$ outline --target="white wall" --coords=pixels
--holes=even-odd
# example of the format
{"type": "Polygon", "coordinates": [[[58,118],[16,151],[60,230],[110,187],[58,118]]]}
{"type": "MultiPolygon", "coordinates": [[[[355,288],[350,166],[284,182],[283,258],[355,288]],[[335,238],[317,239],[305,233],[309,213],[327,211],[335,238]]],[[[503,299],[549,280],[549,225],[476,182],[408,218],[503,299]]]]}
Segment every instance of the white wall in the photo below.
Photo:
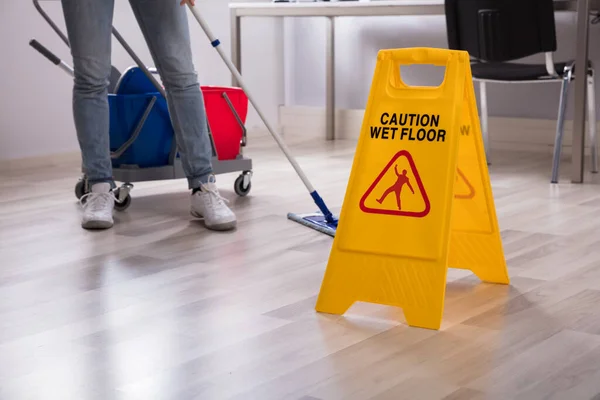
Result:
{"type": "MultiPolygon", "coordinates": [[[[29,0],[0,0],[0,53],[4,62],[0,64],[3,91],[0,100],[0,159],[18,158],[76,151],[77,145],[71,114],[71,79],[44,59],[28,46],[29,39],[35,38],[70,62],[68,49],[37,13],[29,0]]],[[[322,18],[289,19],[282,23],[266,18],[252,18],[243,21],[242,63],[245,81],[270,120],[275,123],[279,104],[324,106],[325,31],[322,18]],[[282,84],[283,69],[287,77],[282,84]]],[[[336,25],[336,51],[337,105],[342,108],[364,108],[370,86],[376,53],[381,48],[422,46],[447,47],[444,18],[440,16],[416,17],[338,18],[336,25]]],[[[488,91],[491,115],[551,119],[555,118],[558,105],[559,85],[524,86],[492,85],[488,91]]],[[[195,60],[201,84],[230,85],[230,73],[205,38],[195,20],[190,14],[195,60]]],[[[126,0],[116,0],[115,25],[142,58],[150,63],[150,56],[126,0]]],[[[228,0],[200,0],[199,5],[228,53],[230,34],[228,0]]],[[[572,58],[575,54],[575,13],[565,13],[557,17],[559,44],[558,58],[572,58]]],[[[122,70],[134,63],[116,41],[112,63],[122,70]]],[[[593,25],[590,34],[592,60],[600,66],[600,51],[597,38],[600,26],[593,25]]],[[[59,0],[42,2],[62,28],[63,22],[59,0]]],[[[247,123],[250,129],[264,127],[252,110],[247,123]]],[[[426,82],[430,75],[416,72],[411,82],[426,82]]],[[[573,102],[571,97],[569,104],[569,117],[573,102]]]]}
{"type": "MultiPolygon", "coordinates": [[[[71,102],[72,79],[45,59],[28,45],[29,41],[35,38],[71,65],[70,51],[37,12],[30,0],[0,0],[0,52],[1,56],[0,71],[2,91],[0,98],[0,159],[11,159],[77,151],[78,147],[72,119],[71,102]]],[[[282,73],[280,39],[281,22],[275,22],[271,19],[252,19],[243,23],[245,38],[259,39],[244,41],[243,52],[245,82],[257,95],[257,101],[274,122],[277,114],[276,105],[282,102],[281,79],[282,73]]],[[[215,50],[211,47],[191,13],[189,17],[195,62],[201,84],[220,85],[230,85],[230,73],[215,50]]],[[[151,58],[127,1],[116,0],[114,25],[143,60],[151,65],[151,58]]],[[[228,0],[200,0],[198,6],[203,9],[214,33],[220,38],[224,48],[228,54],[230,34],[228,0]]],[[[113,64],[122,71],[134,63],[119,43],[113,40],[113,64]]],[[[40,2],[64,32],[64,21],[59,0],[40,2]]],[[[252,109],[248,121],[249,129],[261,124],[252,109]]]]}
{"type": "MultiPolygon", "coordinates": [[[[338,18],[336,24],[336,103],[339,108],[364,109],[367,99],[378,49],[385,48],[417,47],[421,46],[448,48],[444,16],[406,16],[408,17],[338,18]]],[[[295,34],[293,59],[288,62],[296,67],[289,79],[291,95],[286,96],[290,105],[324,106],[325,70],[324,47],[325,23],[317,18],[305,18],[287,22],[294,27],[287,28],[295,34]]],[[[488,89],[489,109],[491,116],[555,119],[557,114],[560,85],[502,85],[491,85],[488,89]]],[[[556,60],[575,59],[576,14],[570,13],[557,13],[558,50],[556,60]]],[[[403,78],[413,84],[436,84],[440,81],[430,81],[437,78],[428,70],[411,69],[409,74],[403,73],[403,78]]],[[[598,36],[600,25],[592,25],[590,29],[590,57],[598,69],[600,65],[600,52],[598,36]]],[[[573,90],[571,93],[568,118],[572,115],[573,90]]],[[[543,57],[535,57],[526,61],[544,62],[543,57]]]]}

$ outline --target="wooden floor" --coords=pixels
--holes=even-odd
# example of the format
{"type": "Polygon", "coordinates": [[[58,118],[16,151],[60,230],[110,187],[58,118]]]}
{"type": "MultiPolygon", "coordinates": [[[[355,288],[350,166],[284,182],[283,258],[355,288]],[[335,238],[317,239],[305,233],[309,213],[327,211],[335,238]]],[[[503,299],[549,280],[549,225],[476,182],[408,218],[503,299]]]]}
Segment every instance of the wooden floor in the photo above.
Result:
{"type": "MultiPolygon", "coordinates": [[[[287,220],[286,212],[313,212],[314,204],[280,152],[269,141],[253,141],[248,153],[256,162],[251,196],[238,198],[231,188],[236,175],[218,177],[221,188],[239,217],[239,228],[231,233],[211,233],[189,216],[185,181],[135,184],[131,209],[117,215],[115,229],[90,233],[79,228],[80,211],[72,190],[79,173],[77,161],[0,171],[0,400],[43,399],[258,399],[322,400],[337,399],[528,399],[600,399],[600,184],[573,185],[568,182],[568,163],[563,163],[563,184],[549,185],[550,156],[495,152],[491,175],[512,283],[509,287],[483,284],[467,271],[450,270],[443,327],[439,332],[407,327],[400,309],[357,303],[344,318],[317,314],[313,309],[333,239],[287,220]]],[[[299,160],[329,205],[337,211],[341,204],[353,155],[353,143],[335,142],[293,146],[299,160]]]]}

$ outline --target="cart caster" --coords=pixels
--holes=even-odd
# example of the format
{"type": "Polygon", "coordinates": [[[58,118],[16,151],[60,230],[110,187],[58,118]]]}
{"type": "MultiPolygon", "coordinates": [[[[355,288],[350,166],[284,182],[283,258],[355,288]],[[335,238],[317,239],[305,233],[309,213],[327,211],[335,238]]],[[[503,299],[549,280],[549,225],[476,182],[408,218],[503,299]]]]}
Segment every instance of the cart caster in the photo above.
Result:
{"type": "Polygon", "coordinates": [[[75,195],[79,201],[86,193],[86,181],[83,179],[81,179],[76,183],[75,188],[75,195]]]}
{"type": "Polygon", "coordinates": [[[235,181],[234,185],[234,189],[236,194],[242,197],[246,196],[251,190],[251,181],[252,171],[244,171],[235,181]]]}
{"type": "Polygon", "coordinates": [[[129,183],[126,183],[114,191],[115,201],[115,210],[120,211],[125,211],[131,205],[132,199],[129,193],[133,187],[133,185],[129,183]]]}
{"type": "Polygon", "coordinates": [[[132,199],[130,195],[127,195],[123,201],[115,201],[115,205],[114,206],[116,211],[124,211],[131,205],[132,199]]]}

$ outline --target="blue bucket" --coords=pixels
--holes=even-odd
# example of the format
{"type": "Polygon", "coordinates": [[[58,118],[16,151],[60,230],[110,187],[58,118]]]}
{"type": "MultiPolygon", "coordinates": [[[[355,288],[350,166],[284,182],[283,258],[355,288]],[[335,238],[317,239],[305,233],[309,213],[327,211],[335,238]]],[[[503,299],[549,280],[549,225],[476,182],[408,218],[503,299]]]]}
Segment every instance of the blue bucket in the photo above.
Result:
{"type": "Polygon", "coordinates": [[[171,123],[166,101],[158,92],[155,93],[131,94],[110,94],[108,98],[110,117],[110,148],[112,152],[117,151],[132,136],[146,109],[155,96],[156,101],[137,138],[125,152],[118,158],[112,160],[113,167],[117,168],[126,166],[144,168],[168,166],[170,153],[174,137],[174,131],[171,123]]]}

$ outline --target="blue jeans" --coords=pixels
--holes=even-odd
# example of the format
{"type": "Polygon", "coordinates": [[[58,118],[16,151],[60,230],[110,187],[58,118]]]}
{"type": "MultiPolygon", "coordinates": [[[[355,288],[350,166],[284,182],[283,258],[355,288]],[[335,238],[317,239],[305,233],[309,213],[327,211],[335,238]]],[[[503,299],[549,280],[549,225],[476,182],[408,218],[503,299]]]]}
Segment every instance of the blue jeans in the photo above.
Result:
{"type": "MultiPolygon", "coordinates": [[[[180,0],[130,0],[131,6],[151,53],[153,60],[165,87],[171,121],[174,129],[184,171],[188,179],[189,188],[194,189],[207,181],[212,172],[211,158],[212,150],[203,98],[193,64],[186,8],[179,5],[180,0]]],[[[62,0],[62,6],[67,28],[74,68],[73,111],[78,140],[82,155],[83,171],[90,183],[108,182],[114,187],[109,139],[109,122],[108,89],[111,66],[111,35],[114,6],[114,0],[62,0]]]]}

